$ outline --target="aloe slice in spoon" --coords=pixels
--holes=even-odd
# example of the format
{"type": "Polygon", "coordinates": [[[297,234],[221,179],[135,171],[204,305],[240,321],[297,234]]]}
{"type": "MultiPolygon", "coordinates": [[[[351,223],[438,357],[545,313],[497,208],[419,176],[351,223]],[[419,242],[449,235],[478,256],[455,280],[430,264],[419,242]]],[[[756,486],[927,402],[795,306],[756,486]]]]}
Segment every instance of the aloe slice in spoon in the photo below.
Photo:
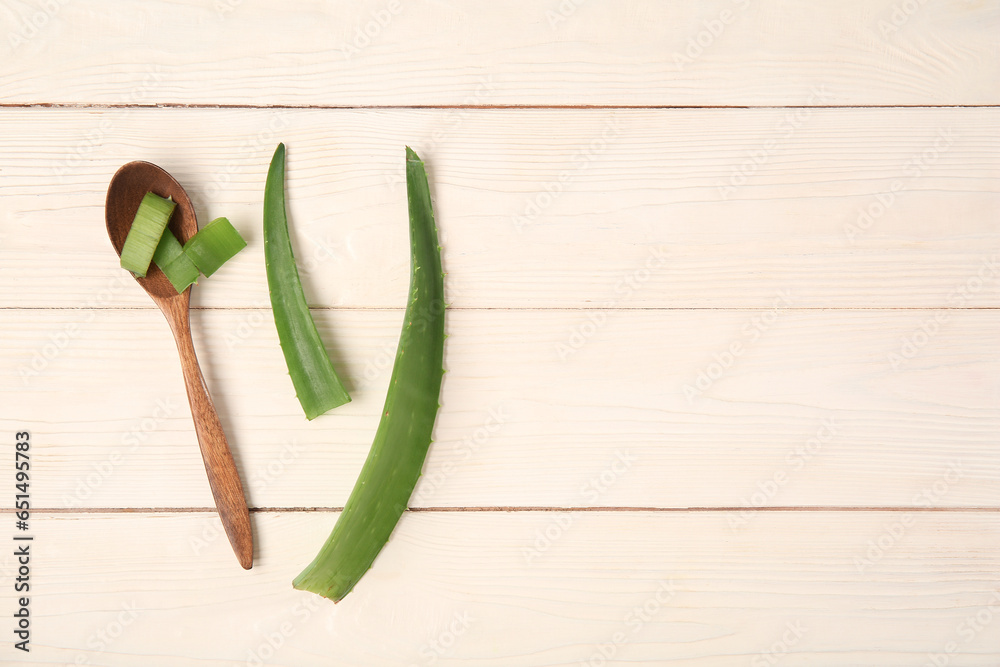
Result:
{"type": "Polygon", "coordinates": [[[151,192],[147,192],[140,204],[121,251],[120,266],[140,277],[144,277],[172,213],[176,205],[173,201],[158,196],[151,192]]]}
{"type": "Polygon", "coordinates": [[[161,269],[178,293],[182,293],[190,285],[197,282],[199,275],[198,269],[184,251],[182,246],[168,226],[164,231],[153,255],[153,262],[161,269]]]}

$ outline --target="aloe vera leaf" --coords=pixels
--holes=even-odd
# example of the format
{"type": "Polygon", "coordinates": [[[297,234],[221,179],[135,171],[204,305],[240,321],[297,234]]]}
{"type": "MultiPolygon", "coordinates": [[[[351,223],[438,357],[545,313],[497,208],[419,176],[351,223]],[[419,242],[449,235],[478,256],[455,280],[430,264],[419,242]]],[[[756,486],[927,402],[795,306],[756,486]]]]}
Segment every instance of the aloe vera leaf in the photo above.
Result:
{"type": "Polygon", "coordinates": [[[288,370],[299,401],[307,419],[311,420],[333,408],[348,403],[351,399],[336,372],[320,338],[306,300],[293,255],[286,214],[284,185],[285,171],[285,145],[278,144],[270,164],[265,187],[263,220],[266,273],[275,324],[288,370]]]}
{"type": "Polygon", "coordinates": [[[438,407],[443,370],[444,322],[444,294],[440,250],[424,166],[416,154],[407,147],[406,166],[411,246],[411,276],[409,296],[385,405],[370,452],[351,494],[330,536],[314,560],[292,583],[295,588],[316,593],[337,602],[347,595],[370,567],[385,544],[406,507],[420,474],[430,443],[438,407]]]}

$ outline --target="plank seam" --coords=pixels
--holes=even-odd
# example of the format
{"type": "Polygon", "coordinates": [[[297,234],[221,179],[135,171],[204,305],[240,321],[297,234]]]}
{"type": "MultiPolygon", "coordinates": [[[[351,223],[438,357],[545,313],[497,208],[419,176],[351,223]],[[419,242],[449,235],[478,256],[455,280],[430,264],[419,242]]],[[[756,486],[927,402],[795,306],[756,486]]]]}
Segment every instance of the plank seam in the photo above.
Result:
{"type": "Polygon", "coordinates": [[[830,105],[540,105],[536,104],[452,105],[297,105],[287,104],[263,105],[241,104],[175,103],[134,104],[120,103],[73,103],[28,102],[24,103],[0,103],[0,108],[134,109],[198,109],[297,110],[453,110],[457,109],[488,110],[495,109],[506,110],[676,110],[711,109],[737,109],[741,110],[764,109],[920,109],[956,108],[987,109],[1000,108],[999,104],[914,104],[830,105]]]}
{"type": "MultiPolygon", "coordinates": [[[[538,311],[583,312],[595,310],[614,312],[644,311],[772,311],[774,306],[734,306],[730,307],[712,306],[659,306],[607,307],[596,305],[592,307],[554,306],[556,307],[454,306],[448,305],[448,311],[500,311],[525,312],[538,311]]],[[[965,306],[961,307],[943,306],[882,307],[874,306],[788,306],[781,309],[785,311],[965,311],[982,310],[987,311],[1000,310],[1000,306],[965,306]]],[[[160,311],[154,306],[85,307],[61,306],[46,307],[40,306],[0,306],[0,310],[26,311],[160,311]]],[[[310,306],[310,310],[349,311],[376,311],[403,312],[405,307],[310,306]]],[[[271,308],[262,306],[192,306],[190,310],[209,311],[257,311],[271,308]]]]}
{"type": "MultiPolygon", "coordinates": [[[[773,506],[753,507],[735,506],[713,507],[594,506],[588,507],[532,506],[460,506],[456,507],[416,507],[405,510],[412,513],[495,513],[598,512],[621,513],[631,512],[662,513],[729,513],[733,512],[790,513],[828,512],[855,513],[912,512],[929,513],[943,513],[1000,512],[1000,507],[984,506],[929,507],[917,506],[773,506]]],[[[217,513],[214,507],[167,507],[121,508],[104,507],[100,508],[33,508],[33,513],[62,514],[192,513],[217,513]]],[[[283,512],[292,513],[330,513],[343,511],[343,507],[302,506],[298,507],[249,507],[251,513],[283,512]]],[[[0,513],[15,513],[14,508],[2,508],[0,513]]]]}

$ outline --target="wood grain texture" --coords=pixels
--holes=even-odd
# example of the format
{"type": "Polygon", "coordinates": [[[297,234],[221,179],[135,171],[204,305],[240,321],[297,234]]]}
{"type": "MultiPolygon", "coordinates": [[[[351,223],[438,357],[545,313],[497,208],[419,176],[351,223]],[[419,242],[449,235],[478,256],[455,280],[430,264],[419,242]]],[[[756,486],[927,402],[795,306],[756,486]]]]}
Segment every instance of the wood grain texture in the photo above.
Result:
{"type": "Polygon", "coordinates": [[[193,293],[194,306],[255,306],[268,302],[263,266],[260,209],[268,158],[280,139],[289,145],[288,197],[293,243],[312,306],[398,308],[405,300],[408,278],[403,146],[410,144],[427,160],[441,231],[449,301],[459,307],[677,307],[770,308],[781,290],[793,290],[796,307],[997,307],[1000,303],[995,257],[1000,251],[1000,109],[623,110],[215,110],[159,109],[126,110],[4,109],[0,111],[0,162],[5,190],[0,261],[0,305],[36,307],[149,307],[145,295],[119,285],[120,272],[102,230],[103,193],[115,169],[131,159],[147,159],[164,167],[186,186],[202,219],[227,215],[248,241],[249,247],[193,293]]]}
{"type": "MultiPolygon", "coordinates": [[[[0,646],[2,664],[194,667],[663,665],[726,666],[997,665],[1000,603],[1000,440],[1000,225],[1000,8],[995,1],[853,0],[799,4],[776,0],[659,0],[429,3],[290,0],[279,10],[265,0],[23,1],[0,8],[0,372],[0,432],[32,431],[32,506],[32,529],[31,654],[0,646]],[[412,145],[427,161],[442,237],[450,310],[442,409],[423,479],[390,543],[354,593],[335,607],[290,585],[329,533],[372,441],[395,349],[408,280],[402,146],[412,145]],[[238,569],[211,503],[169,332],[133,280],[118,268],[103,230],[103,192],[117,167],[137,158],[163,165],[192,193],[199,216],[229,216],[251,245],[193,293],[193,337],[252,505],[257,554],[253,571],[238,569]],[[260,217],[266,162],[278,140],[289,145],[289,195],[293,242],[322,336],[356,401],[310,424],[300,415],[273,330],[264,279],[260,217]]],[[[10,614],[15,562],[11,550],[0,557],[0,582],[10,614]]]]}
{"type": "MultiPolygon", "coordinates": [[[[291,589],[289,581],[327,535],[335,513],[268,513],[254,515],[261,549],[253,571],[235,569],[216,518],[207,514],[39,515],[35,520],[34,644],[17,664],[87,664],[160,667],[263,664],[285,667],[344,665],[476,665],[506,667],[579,666],[608,645],[615,650],[614,665],[770,665],[769,657],[782,665],[921,665],[954,642],[953,665],[994,666],[997,646],[992,624],[976,624],[977,614],[996,619],[1000,580],[1000,518],[995,514],[903,515],[895,513],[797,513],[759,516],[750,531],[733,536],[719,516],[634,513],[494,513],[405,514],[392,540],[353,594],[338,605],[291,589]],[[100,534],[101,549],[80,549],[100,534]],[[882,541],[881,553],[868,550],[882,541]]],[[[10,577],[11,556],[4,557],[5,584],[10,577]]]]}
{"type": "Polygon", "coordinates": [[[21,103],[162,103],[324,105],[446,105],[469,104],[622,105],[995,104],[1000,100],[1000,61],[996,39],[1000,16],[995,2],[900,3],[894,0],[862,0],[795,6],[779,0],[720,0],[665,3],[653,0],[606,3],[571,0],[410,4],[401,0],[337,1],[295,0],[284,4],[279,15],[267,0],[156,1],[137,6],[122,0],[46,4],[32,0],[4,6],[3,64],[0,68],[0,100],[21,103]]]}
{"type": "MultiPolygon", "coordinates": [[[[448,313],[442,406],[427,464],[411,506],[570,506],[741,507],[749,505],[914,506],[957,464],[961,477],[929,498],[934,506],[1000,506],[994,471],[1000,463],[1000,373],[999,312],[975,309],[946,311],[878,310],[848,311],[606,311],[600,327],[583,311],[454,310],[448,313]]],[[[1,324],[0,366],[10,370],[11,380],[0,389],[0,430],[32,428],[42,479],[33,496],[39,507],[200,507],[211,506],[170,336],[158,312],[147,310],[7,310],[1,324]]],[[[370,446],[384,400],[403,311],[315,310],[317,324],[355,401],[309,423],[303,418],[286,370],[268,310],[200,310],[191,314],[198,353],[253,507],[342,507],[370,446]]]]}

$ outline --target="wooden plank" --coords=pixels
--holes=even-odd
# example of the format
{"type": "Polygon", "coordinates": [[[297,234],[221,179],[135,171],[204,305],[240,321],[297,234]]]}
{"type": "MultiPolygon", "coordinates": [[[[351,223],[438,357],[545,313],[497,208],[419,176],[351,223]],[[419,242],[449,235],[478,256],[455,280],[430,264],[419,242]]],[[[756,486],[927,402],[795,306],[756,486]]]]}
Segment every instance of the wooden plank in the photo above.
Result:
{"type": "MultiPolygon", "coordinates": [[[[1000,462],[1000,349],[997,310],[915,311],[911,310],[809,311],[779,309],[772,311],[607,311],[595,325],[592,311],[455,310],[448,315],[447,368],[435,440],[413,506],[593,506],[716,507],[829,505],[910,507],[927,501],[940,506],[999,506],[995,472],[1000,462]]],[[[206,507],[212,505],[192,429],[173,343],[160,313],[148,310],[6,310],[1,321],[0,365],[11,379],[0,389],[0,431],[32,430],[39,459],[35,504],[42,507],[206,507]]],[[[260,507],[342,507],[370,445],[382,408],[402,311],[316,310],[320,331],[351,390],[354,402],[307,423],[295,399],[268,310],[195,310],[192,325],[205,374],[254,505],[260,507]]]]}
{"type": "MultiPolygon", "coordinates": [[[[931,656],[949,652],[950,665],[995,666],[1000,653],[994,630],[1000,592],[1000,526],[996,513],[923,514],[818,512],[763,514],[750,531],[733,536],[718,513],[488,513],[407,513],[375,565],[350,596],[338,605],[292,588],[289,583],[319,547],[336,518],[334,513],[256,513],[259,551],[253,571],[240,571],[216,520],[205,514],[39,514],[33,521],[30,654],[4,646],[4,658],[22,664],[175,667],[243,664],[306,667],[325,665],[474,665],[514,667],[600,664],[601,649],[613,655],[610,664],[761,665],[930,665],[931,656]]],[[[12,555],[4,555],[4,585],[12,583],[12,555]]]]}
{"type": "Polygon", "coordinates": [[[411,143],[427,160],[436,200],[451,302],[461,307],[770,307],[780,290],[793,290],[796,307],[1000,307],[995,259],[1000,250],[1000,109],[466,110],[373,110],[0,109],[0,166],[6,183],[0,245],[0,307],[150,306],[146,296],[123,278],[104,232],[103,205],[107,183],[121,163],[144,158],[167,168],[190,189],[203,220],[226,214],[247,237],[249,248],[194,292],[195,306],[256,306],[267,302],[260,229],[261,201],[267,163],[277,140],[289,144],[289,204],[295,244],[313,305],[341,307],[398,307],[405,299],[408,276],[402,146],[411,143]]]}
{"type": "Polygon", "coordinates": [[[219,0],[214,6],[192,0],[145,2],[141,11],[121,0],[79,3],[30,1],[6,5],[0,99],[17,103],[158,103],[319,105],[596,104],[625,105],[997,104],[1000,90],[995,10],[993,3],[901,3],[895,0],[857,0],[792,7],[779,0],[720,0],[665,3],[654,0],[602,3],[518,0],[512,3],[408,4],[400,0],[372,0],[362,3],[291,0],[278,15],[266,0],[219,0]]]}

